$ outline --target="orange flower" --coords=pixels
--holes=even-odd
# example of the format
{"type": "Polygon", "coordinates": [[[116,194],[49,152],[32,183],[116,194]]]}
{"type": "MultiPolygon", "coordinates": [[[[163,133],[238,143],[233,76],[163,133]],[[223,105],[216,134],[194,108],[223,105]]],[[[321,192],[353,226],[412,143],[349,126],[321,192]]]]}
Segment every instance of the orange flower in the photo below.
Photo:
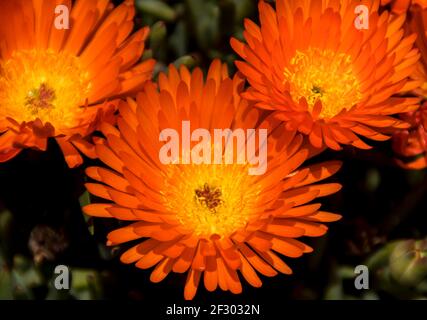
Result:
{"type": "Polygon", "coordinates": [[[96,129],[98,120],[112,121],[111,118],[118,102],[108,103],[111,99],[135,92],[141,88],[143,83],[151,77],[154,61],[139,62],[149,30],[144,28],[130,36],[133,27],[134,7],[130,0],[115,8],[109,0],[77,1],[72,7],[71,0],[9,0],[0,2],[0,163],[15,157],[23,148],[46,149],[48,137],[54,137],[59,144],[70,167],[79,166],[83,160],[78,150],[91,158],[95,157],[94,147],[87,138],[96,129]],[[55,7],[60,4],[68,6],[70,13],[70,29],[57,29],[55,25],[55,7]]]}
{"type": "Polygon", "coordinates": [[[416,33],[418,36],[416,42],[416,46],[419,50],[421,54],[421,58],[417,64],[417,67],[411,75],[412,79],[419,82],[421,84],[413,91],[423,99],[427,99],[427,2],[423,7],[419,5],[412,5],[410,8],[406,26],[407,26],[407,32],[412,33],[416,33]]]}
{"type": "Polygon", "coordinates": [[[427,98],[427,9],[427,3],[417,3],[413,1],[412,5],[409,7],[408,16],[406,23],[406,29],[407,33],[416,33],[418,36],[416,42],[416,46],[419,50],[421,54],[421,58],[417,64],[417,67],[411,75],[411,79],[418,82],[420,85],[411,92],[422,99],[419,110],[400,115],[400,119],[410,123],[411,127],[395,133],[393,137],[393,147],[398,157],[397,162],[400,166],[406,169],[423,169],[427,167],[427,105],[425,101],[427,98]]]}
{"type": "Polygon", "coordinates": [[[298,1],[276,0],[276,11],[262,0],[259,4],[261,28],[249,20],[245,20],[245,30],[244,35],[247,45],[233,38],[230,43],[234,49],[246,62],[236,62],[237,67],[247,77],[251,87],[244,93],[244,97],[255,102],[259,108],[274,110],[277,118],[286,122],[288,129],[295,129],[308,136],[312,145],[317,148],[327,147],[338,150],[344,145],[351,145],[361,148],[370,148],[367,144],[361,140],[360,135],[375,140],[385,140],[389,138],[388,133],[397,128],[405,128],[409,125],[391,116],[392,115],[417,109],[417,99],[393,97],[394,94],[403,92],[415,88],[417,83],[408,81],[408,77],[414,69],[419,56],[417,50],[412,48],[416,35],[403,38],[401,28],[405,18],[392,19],[387,11],[379,15],[378,11],[379,1],[298,1]],[[355,6],[365,3],[369,10],[369,30],[358,30],[355,25],[355,6]]]}
{"type": "Polygon", "coordinates": [[[409,8],[411,4],[417,4],[427,8],[427,4],[425,0],[381,0],[381,5],[383,6],[390,5],[393,13],[398,14],[402,14],[406,13],[409,8]]]}
{"type": "Polygon", "coordinates": [[[383,6],[390,5],[393,13],[400,14],[401,14],[405,13],[408,9],[411,3],[411,0],[381,0],[381,5],[383,6]]]}
{"type": "Polygon", "coordinates": [[[395,133],[393,137],[393,148],[398,156],[397,163],[402,167],[406,169],[423,169],[427,167],[427,103],[424,103],[419,110],[401,115],[402,119],[411,124],[410,128],[395,133]]]}
{"type": "MultiPolygon", "coordinates": [[[[321,211],[319,203],[309,203],[314,199],[334,193],[340,189],[340,184],[320,184],[316,183],[336,173],[341,163],[334,161],[299,169],[309,152],[301,147],[303,137],[295,132],[284,130],[283,124],[269,116],[260,122],[260,110],[248,106],[240,97],[244,82],[239,74],[230,80],[225,66],[216,60],[210,67],[206,82],[203,81],[202,71],[198,69],[191,73],[184,67],[177,70],[171,65],[168,76],[160,74],[158,91],[155,84],[147,83],[135,102],[132,98],[119,106],[118,130],[109,124],[102,125],[106,140],[96,146],[98,156],[110,169],[94,167],[88,169],[87,174],[100,183],[88,183],[87,188],[93,195],[111,201],[107,203],[87,205],[84,209],[85,213],[92,216],[134,221],[127,226],[111,232],[108,236],[108,245],[117,245],[139,239],[143,241],[121,255],[122,263],[136,263],[136,267],[144,269],[155,267],[151,275],[152,282],[160,282],[171,272],[188,273],[184,294],[187,300],[195,296],[201,277],[207,290],[212,291],[218,287],[236,294],[242,291],[240,276],[254,287],[262,286],[258,273],[271,277],[280,272],[289,275],[292,271],[279,255],[295,258],[313,250],[296,238],[304,236],[314,237],[324,235],[328,228],[321,222],[337,221],[341,216],[321,211]],[[203,128],[211,133],[216,129],[231,130],[254,128],[268,129],[268,167],[264,175],[248,175],[248,160],[239,164],[187,164],[175,163],[165,165],[159,159],[159,152],[165,144],[159,141],[160,133],[170,127],[181,133],[182,121],[190,121],[192,129],[203,128]]],[[[211,144],[224,157],[224,148],[211,144]]],[[[238,158],[244,150],[235,148],[238,158]]],[[[178,155],[182,159],[187,152],[183,151],[178,155]]]]}

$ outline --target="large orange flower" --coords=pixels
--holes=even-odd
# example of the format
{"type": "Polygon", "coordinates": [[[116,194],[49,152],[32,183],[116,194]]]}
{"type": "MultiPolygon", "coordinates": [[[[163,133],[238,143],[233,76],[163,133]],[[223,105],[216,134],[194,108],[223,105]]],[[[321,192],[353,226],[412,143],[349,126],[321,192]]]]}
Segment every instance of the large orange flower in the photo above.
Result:
{"type": "Polygon", "coordinates": [[[309,136],[309,140],[315,148],[327,147],[337,150],[343,145],[349,144],[361,148],[370,148],[367,144],[361,140],[360,135],[375,140],[388,140],[388,131],[409,126],[402,121],[390,116],[396,114],[417,109],[417,99],[394,97],[393,95],[413,88],[418,84],[407,79],[415,67],[419,54],[413,46],[416,36],[403,37],[402,25],[405,17],[391,18],[388,12],[378,13],[379,1],[314,1],[306,0],[298,1],[276,0],[276,10],[262,0],[259,4],[260,20],[261,28],[249,20],[245,21],[245,44],[235,39],[231,39],[231,45],[246,62],[236,62],[237,67],[247,77],[251,87],[244,93],[244,97],[255,102],[258,107],[269,110],[274,110],[277,118],[286,122],[289,129],[295,129],[309,136]],[[369,10],[369,30],[357,30],[355,23],[355,7],[364,3],[369,10]]]}
{"type": "MultiPolygon", "coordinates": [[[[301,147],[303,137],[295,132],[285,130],[283,124],[270,117],[261,122],[259,109],[249,107],[240,97],[244,81],[239,74],[232,79],[228,77],[226,67],[216,60],[210,69],[205,83],[200,69],[190,73],[184,66],[177,70],[170,66],[168,76],[160,74],[158,91],[153,83],[147,83],[135,102],[132,98],[119,106],[118,130],[107,123],[102,126],[107,139],[96,146],[98,156],[109,168],[92,167],[87,170],[87,175],[100,182],[86,184],[89,192],[110,202],[89,205],[84,208],[85,214],[134,222],[108,234],[108,245],[117,245],[138,239],[142,242],[131,248],[120,257],[123,263],[135,263],[138,268],[145,269],[155,267],[151,275],[152,282],[160,282],[171,272],[188,273],[184,294],[186,299],[194,298],[201,277],[208,291],[219,288],[239,294],[242,290],[240,276],[256,288],[262,285],[258,273],[271,277],[280,272],[289,275],[292,271],[279,255],[295,258],[313,250],[295,238],[322,236],[328,229],[323,223],[338,220],[340,215],[320,211],[320,203],[309,203],[314,199],[334,193],[341,188],[338,183],[316,184],[338,171],[340,164],[334,161],[299,169],[309,152],[301,147]],[[268,159],[267,171],[262,175],[250,175],[248,159],[240,163],[194,164],[182,164],[186,151],[176,155],[176,163],[164,164],[159,159],[159,152],[165,144],[159,141],[160,133],[169,127],[181,132],[182,121],[190,121],[192,130],[203,128],[214,136],[215,129],[245,130],[250,128],[267,129],[269,133],[267,145],[268,159]]],[[[212,144],[212,150],[219,150],[221,159],[228,153],[216,140],[212,144]]],[[[245,155],[244,147],[235,148],[235,156],[245,155]]]]}
{"type": "Polygon", "coordinates": [[[90,157],[95,157],[94,149],[87,137],[96,129],[98,120],[109,118],[118,103],[106,103],[113,98],[132,93],[140,89],[143,83],[150,78],[154,63],[150,60],[139,64],[149,30],[144,28],[130,36],[133,28],[134,7],[131,1],[126,1],[115,9],[109,0],[77,1],[71,6],[71,0],[9,0],[0,2],[0,163],[15,157],[23,148],[46,149],[47,139],[54,136],[64,153],[68,166],[75,167],[83,162],[78,150],[90,157]],[[66,5],[70,12],[70,29],[56,29],[66,21],[59,16],[66,11],[55,11],[57,5],[66,5]]]}

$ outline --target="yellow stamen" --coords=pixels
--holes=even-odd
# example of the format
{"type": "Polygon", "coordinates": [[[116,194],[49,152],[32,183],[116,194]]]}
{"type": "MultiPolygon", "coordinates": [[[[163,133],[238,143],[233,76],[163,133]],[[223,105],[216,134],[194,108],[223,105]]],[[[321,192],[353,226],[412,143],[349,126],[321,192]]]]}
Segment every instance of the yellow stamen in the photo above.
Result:
{"type": "Polygon", "coordinates": [[[298,101],[304,96],[311,111],[317,100],[320,100],[322,104],[321,118],[331,118],[338,114],[341,110],[350,108],[361,101],[362,95],[360,89],[360,84],[355,74],[353,69],[351,56],[343,53],[339,53],[329,50],[322,50],[315,48],[310,48],[304,52],[298,51],[284,71],[284,82],[289,82],[291,95],[294,100],[298,101]]]}

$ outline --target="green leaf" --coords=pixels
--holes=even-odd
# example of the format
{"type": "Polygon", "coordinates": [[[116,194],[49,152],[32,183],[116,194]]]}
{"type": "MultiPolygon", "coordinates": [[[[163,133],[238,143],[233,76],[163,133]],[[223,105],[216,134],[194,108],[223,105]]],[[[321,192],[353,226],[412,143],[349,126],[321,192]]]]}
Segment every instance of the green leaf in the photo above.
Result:
{"type": "Polygon", "coordinates": [[[12,264],[12,255],[10,251],[10,243],[9,238],[10,240],[12,229],[11,231],[11,226],[13,218],[12,214],[10,211],[6,210],[1,212],[0,213],[0,255],[4,259],[5,259],[4,263],[8,263],[10,267],[12,264]]]}
{"type": "MultiPolygon", "coordinates": [[[[91,200],[90,195],[88,191],[86,191],[80,196],[79,200],[80,206],[83,207],[90,204],[91,202],[91,200]]],[[[89,231],[91,235],[94,235],[94,227],[92,219],[90,216],[83,214],[85,220],[89,231]]]]}
{"type": "Polygon", "coordinates": [[[171,22],[175,20],[176,16],[175,12],[170,6],[165,3],[161,1],[155,0],[137,0],[136,2],[136,6],[138,10],[142,12],[153,16],[166,21],[171,22]]]}
{"type": "Polygon", "coordinates": [[[171,48],[175,51],[176,56],[184,56],[188,51],[188,35],[186,27],[186,23],[183,21],[179,21],[176,25],[175,29],[171,35],[169,39],[169,44],[171,48]]]}
{"type": "Polygon", "coordinates": [[[150,48],[152,57],[158,60],[167,60],[167,40],[166,42],[167,31],[165,23],[163,21],[159,21],[154,24],[151,29],[150,36],[150,48]]]}
{"type": "Polygon", "coordinates": [[[77,298],[82,300],[102,299],[102,289],[100,276],[98,274],[95,270],[87,269],[72,269],[72,280],[71,293],[77,298]]]}
{"type": "Polygon", "coordinates": [[[210,1],[190,0],[186,0],[187,7],[189,9],[193,24],[193,28],[195,32],[196,37],[199,44],[204,50],[209,50],[210,48],[215,47],[215,45],[218,41],[220,37],[219,23],[220,17],[220,11],[218,5],[214,2],[210,1]]]}
{"type": "Polygon", "coordinates": [[[179,66],[184,65],[189,68],[191,69],[192,68],[197,64],[196,60],[193,56],[187,55],[179,58],[173,63],[175,66],[175,67],[179,68],[179,66]]]}
{"type": "Polygon", "coordinates": [[[5,266],[0,265],[0,300],[11,300],[14,298],[13,293],[13,282],[12,275],[7,269],[5,266]]]}
{"type": "Polygon", "coordinates": [[[33,261],[21,255],[15,255],[13,261],[13,268],[11,272],[12,277],[13,281],[13,294],[16,299],[23,299],[27,300],[34,299],[32,288],[43,285],[43,281],[42,276],[39,271],[35,267],[33,261]]]}
{"type": "Polygon", "coordinates": [[[253,12],[254,12],[256,5],[257,2],[252,0],[226,0],[226,2],[228,1],[232,2],[235,6],[236,14],[236,20],[237,24],[242,22],[244,18],[248,17],[253,12]]]}

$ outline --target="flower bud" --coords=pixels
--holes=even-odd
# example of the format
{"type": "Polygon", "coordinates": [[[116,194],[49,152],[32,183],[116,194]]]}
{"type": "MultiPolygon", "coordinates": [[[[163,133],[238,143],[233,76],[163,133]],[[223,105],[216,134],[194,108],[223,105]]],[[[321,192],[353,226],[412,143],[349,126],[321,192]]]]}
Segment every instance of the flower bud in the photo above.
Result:
{"type": "Polygon", "coordinates": [[[391,275],[393,279],[397,281],[400,284],[408,286],[415,286],[427,276],[427,239],[422,240],[408,240],[398,243],[391,254],[389,262],[391,275]]]}

